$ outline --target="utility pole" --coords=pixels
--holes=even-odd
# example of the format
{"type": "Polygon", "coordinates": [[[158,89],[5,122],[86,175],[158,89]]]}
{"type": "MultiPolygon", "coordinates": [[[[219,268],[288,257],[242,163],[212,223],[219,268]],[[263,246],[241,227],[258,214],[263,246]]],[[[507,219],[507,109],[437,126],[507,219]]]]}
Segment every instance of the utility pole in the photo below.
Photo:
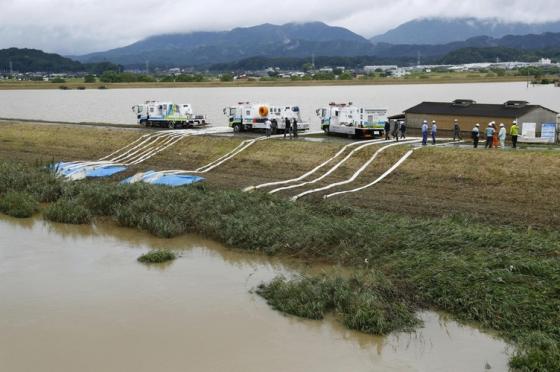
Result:
{"type": "Polygon", "coordinates": [[[10,76],[13,76],[13,64],[11,60],[10,59],[9,64],[10,76]]]}
{"type": "Polygon", "coordinates": [[[312,70],[315,71],[315,56],[313,52],[312,55],[312,70]]]}
{"type": "Polygon", "coordinates": [[[147,60],[145,61],[146,67],[146,74],[149,74],[149,61],[147,60]]]}
{"type": "Polygon", "coordinates": [[[417,51],[417,66],[418,68],[421,64],[421,56],[420,51],[417,51]]]}

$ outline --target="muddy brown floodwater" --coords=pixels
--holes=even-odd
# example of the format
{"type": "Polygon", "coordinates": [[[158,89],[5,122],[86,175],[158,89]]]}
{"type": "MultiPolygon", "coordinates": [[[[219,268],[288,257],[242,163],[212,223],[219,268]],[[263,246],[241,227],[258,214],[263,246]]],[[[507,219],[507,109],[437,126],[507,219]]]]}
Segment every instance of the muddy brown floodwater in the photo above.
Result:
{"type": "Polygon", "coordinates": [[[23,371],[61,372],[70,371],[160,371],[465,371],[506,371],[509,348],[503,341],[430,312],[421,313],[425,326],[412,333],[399,333],[384,337],[375,337],[347,330],[334,320],[312,321],[282,315],[268,307],[264,300],[249,290],[279,274],[290,275],[304,269],[294,263],[228,250],[216,243],[193,236],[163,240],[132,230],[106,225],[91,227],[51,224],[38,219],[18,220],[0,216],[0,371],[18,372],[23,371]],[[175,262],[161,266],[145,266],[135,259],[153,247],[173,249],[181,255],[175,262]]]}

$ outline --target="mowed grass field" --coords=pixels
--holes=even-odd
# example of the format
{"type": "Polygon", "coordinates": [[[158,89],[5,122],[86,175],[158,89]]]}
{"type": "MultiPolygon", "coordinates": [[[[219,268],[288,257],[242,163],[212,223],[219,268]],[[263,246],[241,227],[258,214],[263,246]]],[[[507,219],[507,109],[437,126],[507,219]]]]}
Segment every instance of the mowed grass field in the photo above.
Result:
{"type": "MultiPolygon", "coordinates": [[[[510,225],[537,228],[552,228],[560,224],[560,178],[557,171],[560,167],[560,152],[553,150],[486,150],[482,148],[475,150],[467,146],[454,148],[430,147],[415,152],[400,168],[382,182],[361,192],[347,194],[323,201],[323,193],[310,194],[305,200],[342,203],[361,208],[413,216],[445,217],[450,216],[465,217],[495,225],[510,225]]],[[[21,161],[31,164],[63,160],[95,160],[110,153],[140,137],[146,131],[109,128],[78,127],[70,125],[36,125],[28,123],[1,123],[0,128],[0,158],[21,161]]],[[[240,189],[251,185],[297,177],[318,165],[336,153],[346,141],[311,141],[301,138],[296,140],[273,139],[256,143],[237,156],[204,175],[207,180],[207,187],[222,189],[240,189]]],[[[130,168],[126,175],[150,169],[195,169],[234,149],[246,136],[199,136],[186,138],[140,165],[130,168]]],[[[317,183],[281,193],[287,197],[303,191],[346,179],[352,175],[381,145],[374,145],[357,152],[352,158],[328,177],[317,183]]],[[[405,152],[407,146],[397,146],[384,152],[351,184],[328,190],[332,192],[356,187],[369,183],[397,161],[405,152]]],[[[323,174],[319,172],[305,180],[310,180],[323,174]]],[[[332,161],[323,171],[336,163],[332,161]]]]}

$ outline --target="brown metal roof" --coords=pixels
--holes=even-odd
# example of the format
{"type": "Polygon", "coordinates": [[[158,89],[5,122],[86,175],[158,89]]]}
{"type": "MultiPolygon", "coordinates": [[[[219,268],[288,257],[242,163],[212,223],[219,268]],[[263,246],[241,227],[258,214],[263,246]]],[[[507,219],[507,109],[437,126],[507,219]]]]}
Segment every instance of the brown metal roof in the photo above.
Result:
{"type": "Polygon", "coordinates": [[[493,117],[516,118],[520,117],[536,109],[543,109],[558,114],[554,111],[539,105],[506,106],[506,104],[482,104],[474,103],[465,105],[461,105],[453,102],[423,102],[404,111],[404,113],[441,115],[462,116],[487,117],[493,117]]]}

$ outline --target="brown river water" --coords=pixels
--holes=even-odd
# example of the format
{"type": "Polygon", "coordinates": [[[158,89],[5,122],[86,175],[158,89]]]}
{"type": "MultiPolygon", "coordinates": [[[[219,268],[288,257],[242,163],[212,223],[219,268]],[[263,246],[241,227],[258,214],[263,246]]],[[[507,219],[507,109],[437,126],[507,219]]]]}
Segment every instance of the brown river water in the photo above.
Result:
{"type": "Polygon", "coordinates": [[[251,292],[258,284],[279,274],[292,275],[307,269],[301,264],[226,249],[217,243],[194,236],[164,240],[130,229],[119,228],[108,224],[93,226],[73,226],[48,223],[38,219],[17,220],[0,215],[0,372],[151,371],[169,372],[180,371],[481,371],[506,371],[510,349],[503,341],[468,326],[464,326],[433,312],[420,313],[426,324],[413,333],[398,333],[385,337],[376,337],[348,330],[334,320],[312,321],[284,315],[271,309],[262,298],[251,292]],[[178,252],[181,257],[169,264],[149,267],[135,260],[151,248],[168,248],[178,252]]]}

